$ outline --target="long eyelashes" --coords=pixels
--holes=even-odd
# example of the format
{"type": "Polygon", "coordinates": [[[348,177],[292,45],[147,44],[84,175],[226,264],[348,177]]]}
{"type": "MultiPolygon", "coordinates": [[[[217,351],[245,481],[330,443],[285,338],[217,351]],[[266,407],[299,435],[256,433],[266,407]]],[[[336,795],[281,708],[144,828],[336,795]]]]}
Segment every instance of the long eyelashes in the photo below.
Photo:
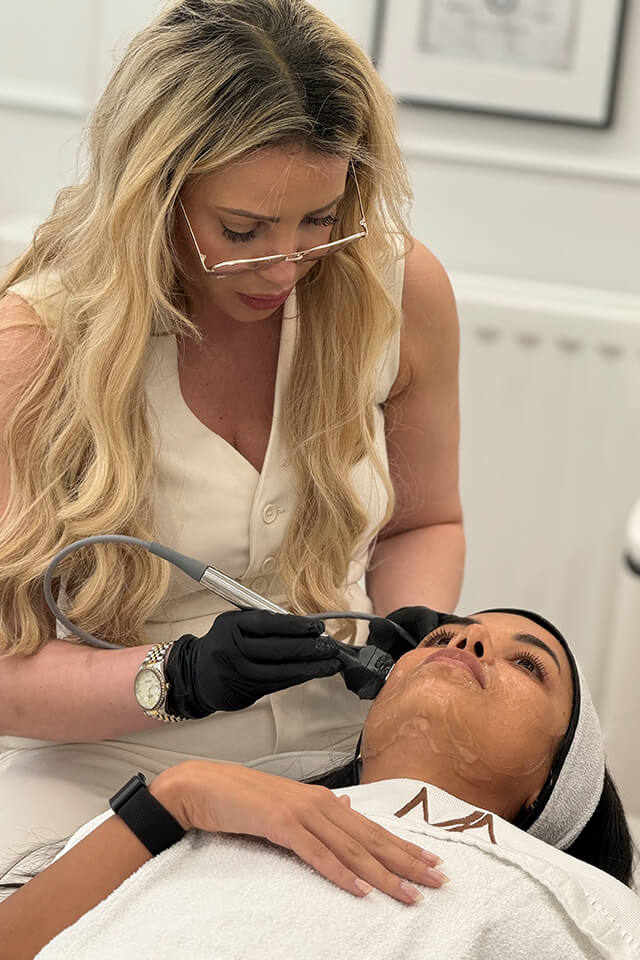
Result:
{"type": "Polygon", "coordinates": [[[546,668],[541,660],[536,655],[532,654],[525,650],[518,652],[513,658],[514,660],[523,659],[528,660],[537,667],[537,671],[543,681],[547,677],[547,672],[546,668]]]}
{"type": "MultiPolygon", "coordinates": [[[[519,660],[529,661],[535,667],[535,671],[527,670],[530,673],[536,673],[543,682],[549,674],[543,662],[540,658],[526,650],[519,650],[511,659],[515,662],[519,660]]],[[[443,628],[439,628],[431,633],[423,639],[419,646],[430,646],[439,639],[445,639],[449,641],[455,638],[456,634],[443,628]]]]}
{"type": "Polygon", "coordinates": [[[245,243],[255,238],[255,230],[244,233],[237,233],[225,227],[223,227],[222,233],[225,238],[230,240],[233,242],[241,242],[245,243]]]}
{"type": "MultiPolygon", "coordinates": [[[[256,234],[256,229],[243,233],[233,231],[228,228],[223,226],[222,232],[224,237],[234,242],[239,242],[246,243],[255,238],[256,234]]],[[[310,218],[307,222],[315,226],[324,227],[337,223],[338,221],[336,217],[330,214],[322,218],[310,218]]]]}
{"type": "Polygon", "coordinates": [[[442,628],[439,628],[428,635],[428,637],[423,638],[420,646],[432,645],[432,641],[441,637],[450,640],[454,638],[455,634],[442,628]]]}

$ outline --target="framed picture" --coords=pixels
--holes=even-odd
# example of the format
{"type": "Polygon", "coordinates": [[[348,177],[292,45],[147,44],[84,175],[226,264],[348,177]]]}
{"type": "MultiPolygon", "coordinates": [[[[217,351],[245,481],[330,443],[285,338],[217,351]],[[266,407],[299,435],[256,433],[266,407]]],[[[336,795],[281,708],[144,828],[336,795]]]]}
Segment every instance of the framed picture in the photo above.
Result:
{"type": "Polygon", "coordinates": [[[509,115],[518,117],[605,128],[611,124],[626,0],[379,0],[373,58],[384,81],[401,102],[509,115]]]}

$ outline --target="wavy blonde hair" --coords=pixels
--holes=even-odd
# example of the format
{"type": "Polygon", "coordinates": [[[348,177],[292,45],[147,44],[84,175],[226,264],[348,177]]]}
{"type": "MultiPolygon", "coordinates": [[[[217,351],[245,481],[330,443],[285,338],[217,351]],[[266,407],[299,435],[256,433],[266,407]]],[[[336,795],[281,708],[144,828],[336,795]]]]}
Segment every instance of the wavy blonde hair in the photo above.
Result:
{"type": "MultiPolygon", "coordinates": [[[[39,281],[53,270],[59,280],[56,319],[46,327],[47,350],[11,415],[4,437],[10,468],[10,497],[0,530],[0,654],[33,654],[50,638],[51,620],[42,601],[42,577],[53,554],[75,539],[98,533],[120,533],[155,540],[153,439],[145,390],[145,365],[152,335],[201,336],[187,313],[173,236],[176,197],[187,180],[213,173],[260,147],[299,144],[312,151],[354,158],[370,236],[319,263],[296,285],[300,322],[282,425],[296,484],[297,506],[284,537],[277,568],[292,612],[307,613],[340,608],[349,564],[362,542],[369,520],[350,478],[353,467],[370,456],[390,499],[379,531],[392,516],[395,500],[389,474],[374,444],[373,402],[377,364],[388,341],[398,330],[402,319],[381,278],[412,244],[405,220],[412,194],[395,134],[394,101],[364,52],[347,34],[305,0],[174,0],[132,40],[89,120],[87,167],[80,182],[59,192],[51,215],[37,228],[32,244],[0,282],[0,295],[19,280],[39,281]]],[[[60,565],[56,587],[63,581],[69,600],[69,616],[87,631],[128,647],[145,642],[143,625],[165,596],[170,578],[166,563],[144,551],[111,544],[74,552],[60,565]]],[[[359,209],[353,180],[349,177],[340,213],[343,230],[358,232],[359,209]]],[[[341,625],[336,635],[353,641],[355,623],[341,625]]]]}

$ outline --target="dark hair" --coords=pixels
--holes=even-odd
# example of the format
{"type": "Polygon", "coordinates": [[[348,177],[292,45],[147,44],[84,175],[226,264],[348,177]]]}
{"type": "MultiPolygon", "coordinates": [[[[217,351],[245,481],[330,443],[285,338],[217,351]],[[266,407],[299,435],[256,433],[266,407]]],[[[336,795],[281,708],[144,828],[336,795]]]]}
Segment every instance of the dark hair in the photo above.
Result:
{"type": "Polygon", "coordinates": [[[592,864],[610,874],[637,893],[638,891],[633,882],[634,855],[638,857],[640,853],[633,840],[619,794],[609,771],[605,765],[603,791],[594,813],[574,842],[565,852],[579,859],[592,864]]]}
{"type": "MultiPolygon", "coordinates": [[[[640,852],[634,843],[616,786],[606,766],[601,798],[592,816],[571,846],[563,852],[596,867],[611,875],[637,893],[633,880],[634,853],[640,857],[640,852]]],[[[356,785],[358,781],[355,762],[350,762],[319,777],[303,781],[310,784],[324,786],[332,790],[356,785]]]]}

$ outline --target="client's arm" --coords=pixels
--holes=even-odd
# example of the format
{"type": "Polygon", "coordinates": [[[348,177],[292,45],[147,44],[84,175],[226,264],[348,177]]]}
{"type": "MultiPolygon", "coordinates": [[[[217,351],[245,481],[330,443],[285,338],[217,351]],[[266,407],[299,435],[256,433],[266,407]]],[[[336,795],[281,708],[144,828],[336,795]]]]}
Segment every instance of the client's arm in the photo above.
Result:
{"type": "MultiPolygon", "coordinates": [[[[404,841],[350,808],[348,797],[338,799],[330,790],[243,767],[209,761],[189,761],[167,770],[152,781],[148,789],[187,830],[195,828],[207,831],[256,835],[292,850],[332,882],[359,897],[370,891],[358,887],[355,882],[360,877],[402,902],[415,903],[402,877],[437,888],[442,882],[429,871],[440,859],[414,844],[404,841]]],[[[31,958],[56,935],[94,907],[152,856],[118,816],[109,818],[61,858],[0,904],[0,928],[4,942],[12,944],[12,960],[31,958]]]]}
{"type": "MultiPolygon", "coordinates": [[[[0,927],[5,942],[10,943],[14,960],[31,960],[44,945],[100,902],[151,857],[150,852],[118,816],[113,816],[93,831],[66,854],[18,890],[0,905],[0,927]]],[[[150,792],[188,829],[187,823],[181,819],[180,804],[176,802],[174,791],[178,787],[178,776],[166,777],[163,773],[149,785],[150,792]]]]}

